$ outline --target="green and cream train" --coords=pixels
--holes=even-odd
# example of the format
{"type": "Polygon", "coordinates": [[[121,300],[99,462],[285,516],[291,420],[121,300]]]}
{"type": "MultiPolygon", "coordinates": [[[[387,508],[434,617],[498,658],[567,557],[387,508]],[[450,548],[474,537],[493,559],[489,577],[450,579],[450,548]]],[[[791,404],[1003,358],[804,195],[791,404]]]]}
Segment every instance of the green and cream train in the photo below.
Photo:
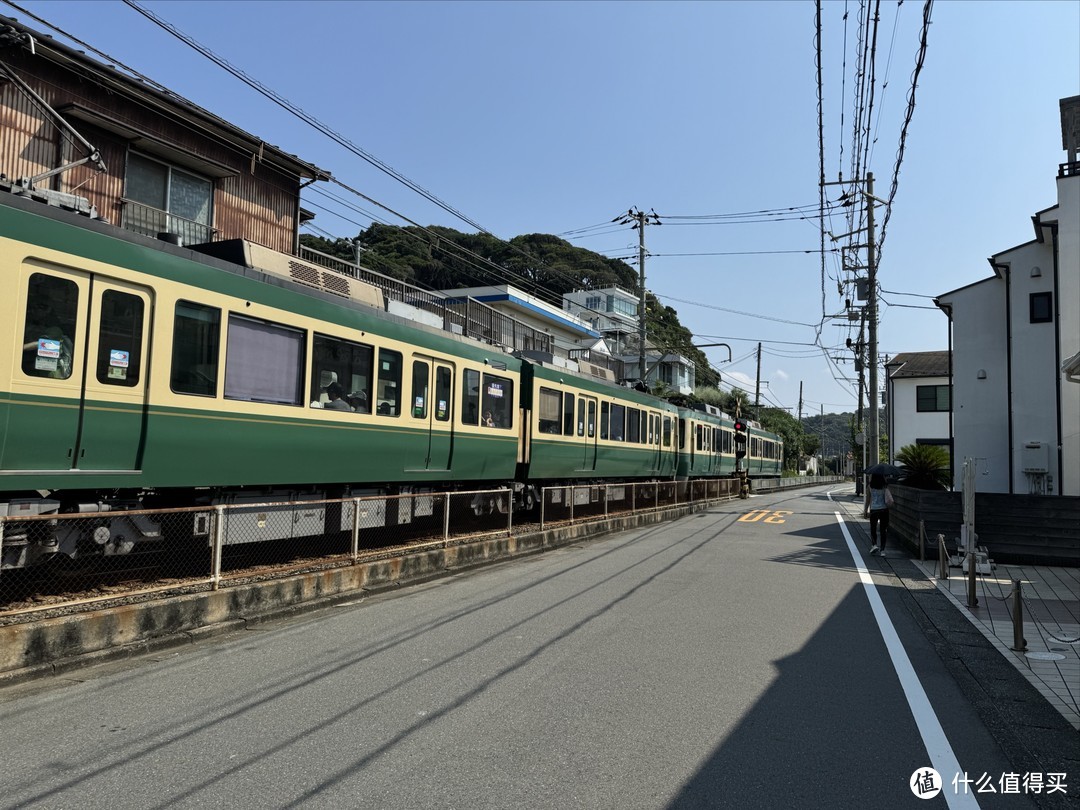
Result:
{"type": "MultiPolygon", "coordinates": [[[[513,503],[476,503],[476,508],[529,508],[542,486],[566,482],[641,481],[728,475],[734,471],[731,420],[719,414],[682,409],[655,397],[392,315],[377,289],[335,272],[330,291],[296,279],[296,270],[327,273],[247,242],[221,242],[187,248],[148,238],[25,198],[0,191],[0,333],[9,348],[0,351],[0,517],[99,512],[92,538],[74,529],[20,534],[18,521],[7,520],[0,541],[0,569],[22,568],[60,555],[117,554],[170,541],[151,518],[123,514],[150,508],[387,495],[385,521],[406,521],[389,496],[405,493],[508,487],[513,503]]],[[[753,476],[778,477],[783,450],[777,436],[752,429],[746,464],[753,476]]]]}

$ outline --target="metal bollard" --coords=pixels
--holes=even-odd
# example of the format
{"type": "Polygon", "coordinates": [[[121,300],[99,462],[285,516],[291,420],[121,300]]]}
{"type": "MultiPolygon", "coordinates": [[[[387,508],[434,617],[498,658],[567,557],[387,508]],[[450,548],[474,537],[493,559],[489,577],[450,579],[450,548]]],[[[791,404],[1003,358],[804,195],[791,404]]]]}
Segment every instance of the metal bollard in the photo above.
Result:
{"type": "Polygon", "coordinates": [[[919,524],[919,561],[925,561],[925,524],[924,520],[920,519],[919,524]]]}
{"type": "Polygon", "coordinates": [[[938,580],[949,580],[948,563],[948,557],[945,545],[945,539],[943,534],[939,533],[937,536],[939,556],[938,575],[938,580]]]}
{"type": "Polygon", "coordinates": [[[972,608],[977,607],[979,603],[976,594],[977,554],[974,539],[968,545],[968,553],[966,559],[968,567],[967,600],[967,607],[972,608]]]}
{"type": "Polygon", "coordinates": [[[1023,635],[1023,612],[1022,603],[1021,580],[1015,580],[1013,593],[1014,597],[1013,623],[1014,637],[1012,650],[1020,652],[1026,651],[1027,647],[1026,640],[1023,635]]]}

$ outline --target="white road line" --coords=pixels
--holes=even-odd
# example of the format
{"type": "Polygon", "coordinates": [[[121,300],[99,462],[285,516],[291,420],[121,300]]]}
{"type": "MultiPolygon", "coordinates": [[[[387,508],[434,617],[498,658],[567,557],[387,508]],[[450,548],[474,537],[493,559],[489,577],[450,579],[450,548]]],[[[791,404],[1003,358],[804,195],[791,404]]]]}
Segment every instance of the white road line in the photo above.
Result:
{"type": "Polygon", "coordinates": [[[940,774],[943,782],[941,793],[951,809],[977,810],[980,806],[972,793],[954,792],[950,774],[963,774],[952,748],[922,686],[883,604],[861,555],[853,540],[840,513],[836,511],[835,515],[854,561],[879,628],[934,769],[940,774]]]}

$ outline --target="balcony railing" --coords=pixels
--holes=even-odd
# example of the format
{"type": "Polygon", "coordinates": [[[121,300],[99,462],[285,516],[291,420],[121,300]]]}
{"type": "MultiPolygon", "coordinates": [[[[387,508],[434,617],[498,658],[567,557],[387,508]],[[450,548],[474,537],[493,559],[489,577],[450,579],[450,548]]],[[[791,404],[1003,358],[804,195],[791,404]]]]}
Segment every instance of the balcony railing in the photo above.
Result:
{"type": "Polygon", "coordinates": [[[123,209],[122,228],[154,238],[163,233],[176,234],[184,245],[202,244],[214,240],[216,229],[204,224],[193,221],[150,206],[127,199],[122,199],[123,209]]]}
{"type": "Polygon", "coordinates": [[[1059,172],[1058,177],[1080,176],[1080,161],[1076,162],[1070,162],[1059,164],[1059,172]]]}
{"type": "Polygon", "coordinates": [[[442,318],[444,330],[485,342],[519,351],[525,349],[552,353],[552,339],[550,335],[540,332],[473,299],[452,299],[435,292],[426,290],[375,272],[361,266],[304,246],[300,246],[298,256],[307,261],[357,279],[380,289],[387,301],[399,301],[442,318]]]}

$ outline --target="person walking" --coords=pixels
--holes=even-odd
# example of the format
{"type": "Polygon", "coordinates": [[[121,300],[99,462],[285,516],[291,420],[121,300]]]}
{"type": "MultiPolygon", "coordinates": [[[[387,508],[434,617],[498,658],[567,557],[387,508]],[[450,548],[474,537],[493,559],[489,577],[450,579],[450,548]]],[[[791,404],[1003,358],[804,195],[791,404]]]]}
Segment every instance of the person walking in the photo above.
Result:
{"type": "Polygon", "coordinates": [[[869,486],[866,490],[864,502],[864,517],[869,517],[871,539],[872,545],[870,551],[871,555],[879,553],[882,557],[886,556],[885,549],[889,525],[889,510],[892,499],[884,476],[880,474],[875,474],[870,477],[869,486]],[[879,524],[881,538],[879,547],[878,538],[879,524]]]}

